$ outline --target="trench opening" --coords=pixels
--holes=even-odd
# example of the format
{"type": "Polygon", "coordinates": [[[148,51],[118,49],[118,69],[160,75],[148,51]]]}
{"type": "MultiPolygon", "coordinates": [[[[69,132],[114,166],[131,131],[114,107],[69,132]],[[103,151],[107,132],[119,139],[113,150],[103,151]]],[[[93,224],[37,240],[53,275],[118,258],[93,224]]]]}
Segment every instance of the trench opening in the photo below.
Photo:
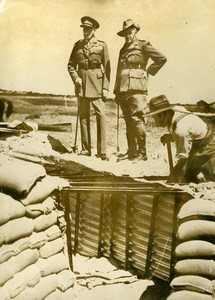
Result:
{"type": "Polygon", "coordinates": [[[70,180],[70,187],[64,188],[61,192],[61,201],[65,209],[65,215],[67,226],[67,240],[68,252],[71,268],[73,268],[72,257],[78,254],[90,257],[104,257],[120,268],[127,270],[143,279],[161,280],[169,283],[174,276],[174,252],[176,245],[176,236],[177,226],[176,217],[180,208],[185,202],[191,198],[191,195],[178,188],[163,185],[159,182],[160,176],[157,181],[146,181],[142,182],[128,176],[113,176],[110,174],[67,174],[64,172],[61,176],[70,180]]]}

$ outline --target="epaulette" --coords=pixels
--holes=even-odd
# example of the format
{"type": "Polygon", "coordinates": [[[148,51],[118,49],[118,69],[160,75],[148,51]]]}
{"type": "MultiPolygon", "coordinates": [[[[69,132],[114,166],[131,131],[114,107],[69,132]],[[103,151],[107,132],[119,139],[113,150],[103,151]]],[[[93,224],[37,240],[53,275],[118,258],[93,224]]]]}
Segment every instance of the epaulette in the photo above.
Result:
{"type": "Polygon", "coordinates": [[[84,39],[81,39],[79,40],[74,44],[77,45],[84,42],[84,39]]]}

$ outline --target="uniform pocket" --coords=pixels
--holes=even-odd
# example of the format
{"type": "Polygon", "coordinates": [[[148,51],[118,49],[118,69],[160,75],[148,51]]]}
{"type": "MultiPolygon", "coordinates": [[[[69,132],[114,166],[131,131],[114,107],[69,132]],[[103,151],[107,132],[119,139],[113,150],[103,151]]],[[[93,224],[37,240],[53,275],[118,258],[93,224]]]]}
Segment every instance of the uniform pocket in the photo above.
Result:
{"type": "Polygon", "coordinates": [[[147,91],[147,76],[145,71],[141,69],[130,69],[129,78],[129,90],[147,91]]]}
{"type": "Polygon", "coordinates": [[[103,74],[101,73],[97,73],[97,79],[101,79],[103,76],[103,74]]]}

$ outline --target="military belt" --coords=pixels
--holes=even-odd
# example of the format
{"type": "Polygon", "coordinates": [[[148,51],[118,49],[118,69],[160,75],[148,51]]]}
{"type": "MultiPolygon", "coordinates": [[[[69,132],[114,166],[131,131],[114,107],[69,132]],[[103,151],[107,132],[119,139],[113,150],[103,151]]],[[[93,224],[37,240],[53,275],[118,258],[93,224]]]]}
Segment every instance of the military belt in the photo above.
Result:
{"type": "Polygon", "coordinates": [[[84,64],[79,64],[78,68],[79,66],[79,69],[89,70],[87,69],[100,69],[101,68],[101,64],[97,63],[88,63],[84,64]]]}
{"type": "Polygon", "coordinates": [[[123,67],[123,69],[145,69],[145,66],[143,64],[133,63],[125,63],[123,67]]]}

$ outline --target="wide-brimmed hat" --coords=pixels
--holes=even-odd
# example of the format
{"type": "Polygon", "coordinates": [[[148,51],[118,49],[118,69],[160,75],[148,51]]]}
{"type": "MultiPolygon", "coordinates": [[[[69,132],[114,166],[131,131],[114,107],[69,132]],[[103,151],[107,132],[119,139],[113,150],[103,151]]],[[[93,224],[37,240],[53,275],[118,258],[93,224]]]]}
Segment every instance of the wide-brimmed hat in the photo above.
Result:
{"type": "Polygon", "coordinates": [[[172,108],[172,107],[169,102],[165,95],[159,95],[159,96],[151,98],[149,102],[149,106],[150,112],[145,114],[145,116],[152,116],[168,110],[172,108]]]}
{"type": "Polygon", "coordinates": [[[138,31],[140,30],[140,26],[131,19],[129,19],[123,22],[123,29],[117,33],[119,36],[124,37],[125,33],[126,30],[130,28],[136,28],[137,32],[138,31]]]}
{"type": "Polygon", "coordinates": [[[83,23],[79,26],[82,27],[89,27],[97,29],[100,27],[99,23],[94,19],[93,18],[88,16],[85,16],[81,18],[81,23],[83,23]]]}

